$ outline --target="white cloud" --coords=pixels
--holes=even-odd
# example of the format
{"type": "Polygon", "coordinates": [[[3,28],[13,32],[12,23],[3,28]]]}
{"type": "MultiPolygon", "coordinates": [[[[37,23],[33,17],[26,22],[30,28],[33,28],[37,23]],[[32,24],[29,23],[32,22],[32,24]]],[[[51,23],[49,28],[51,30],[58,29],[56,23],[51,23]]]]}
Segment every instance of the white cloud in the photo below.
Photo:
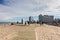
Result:
{"type": "Polygon", "coordinates": [[[52,2],[48,3],[48,5],[46,6],[48,6],[46,10],[44,11],[49,14],[58,15],[56,14],[60,15],[60,10],[59,12],[60,9],[56,9],[59,5],[60,7],[60,0],[53,0],[52,2]],[[49,13],[49,11],[50,11],[50,12],[49,13]]]}
{"type": "MultiPolygon", "coordinates": [[[[51,1],[47,0],[49,1],[45,0],[43,2],[42,0],[42,4],[46,4],[47,6],[45,9],[40,12],[41,11],[39,11],[34,14],[39,13],[37,14],[42,14],[45,15],[43,14],[54,15],[60,15],[60,0],[49,0],[51,1]]],[[[37,2],[39,3],[39,1],[37,2]]],[[[40,1],[41,2],[41,0],[40,1]]]]}
{"type": "Polygon", "coordinates": [[[41,14],[45,14],[54,15],[60,15],[60,0],[4,0],[4,4],[2,5],[0,5],[0,13],[1,17],[0,17],[1,19],[3,17],[2,21],[4,19],[8,19],[13,17],[22,16],[28,16],[33,15],[33,16],[41,14]]]}

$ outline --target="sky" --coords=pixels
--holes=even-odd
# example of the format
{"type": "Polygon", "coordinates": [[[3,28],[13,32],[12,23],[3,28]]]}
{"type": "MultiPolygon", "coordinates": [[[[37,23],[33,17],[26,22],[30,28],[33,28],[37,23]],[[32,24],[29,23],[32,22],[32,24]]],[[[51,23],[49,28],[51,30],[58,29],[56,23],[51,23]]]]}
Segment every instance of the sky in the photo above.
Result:
{"type": "Polygon", "coordinates": [[[60,17],[60,0],[0,0],[0,21],[8,21],[12,19],[12,20],[15,20],[16,19],[16,20],[19,20],[19,18],[22,18],[27,16],[38,16],[39,14],[42,14],[42,15],[54,15],[56,18],[59,18],[60,17]],[[18,17],[18,19],[16,19],[18,17]],[[14,19],[15,18],[15,19],[14,19]]]}

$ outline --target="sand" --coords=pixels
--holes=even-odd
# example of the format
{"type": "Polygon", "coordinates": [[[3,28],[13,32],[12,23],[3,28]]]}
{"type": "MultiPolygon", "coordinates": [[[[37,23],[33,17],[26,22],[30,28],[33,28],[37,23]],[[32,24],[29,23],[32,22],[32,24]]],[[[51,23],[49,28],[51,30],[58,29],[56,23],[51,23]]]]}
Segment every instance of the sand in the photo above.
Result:
{"type": "Polygon", "coordinates": [[[45,25],[33,24],[29,25],[31,26],[26,26],[14,25],[0,25],[0,40],[60,40],[60,27],[49,25],[43,24],[45,25]]]}
{"type": "MultiPolygon", "coordinates": [[[[34,32],[35,27],[32,27],[32,25],[28,26],[24,26],[16,25],[0,25],[0,40],[35,40],[35,30],[34,32]]],[[[33,26],[34,26],[35,25],[33,25],[33,26]]]]}
{"type": "Polygon", "coordinates": [[[17,36],[18,35],[14,34],[18,32],[19,31],[15,29],[17,28],[13,28],[13,26],[5,25],[7,26],[4,25],[1,25],[0,28],[0,40],[8,40],[13,37],[17,36]]]}
{"type": "Polygon", "coordinates": [[[48,25],[41,25],[41,26],[36,28],[35,30],[36,36],[36,40],[60,40],[60,27],[48,25]]]}

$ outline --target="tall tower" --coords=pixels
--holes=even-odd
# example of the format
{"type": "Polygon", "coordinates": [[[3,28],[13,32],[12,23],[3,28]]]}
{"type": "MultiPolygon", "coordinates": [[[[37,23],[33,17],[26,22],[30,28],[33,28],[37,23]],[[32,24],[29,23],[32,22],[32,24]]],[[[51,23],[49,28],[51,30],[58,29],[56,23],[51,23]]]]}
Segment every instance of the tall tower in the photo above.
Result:
{"type": "Polygon", "coordinates": [[[40,13],[39,18],[39,23],[43,22],[42,21],[42,17],[43,17],[40,13]]]}
{"type": "Polygon", "coordinates": [[[34,21],[34,19],[31,15],[29,18],[29,23],[33,23],[34,21]]]}
{"type": "Polygon", "coordinates": [[[24,24],[25,24],[25,23],[24,19],[21,19],[21,23],[24,24]]]}

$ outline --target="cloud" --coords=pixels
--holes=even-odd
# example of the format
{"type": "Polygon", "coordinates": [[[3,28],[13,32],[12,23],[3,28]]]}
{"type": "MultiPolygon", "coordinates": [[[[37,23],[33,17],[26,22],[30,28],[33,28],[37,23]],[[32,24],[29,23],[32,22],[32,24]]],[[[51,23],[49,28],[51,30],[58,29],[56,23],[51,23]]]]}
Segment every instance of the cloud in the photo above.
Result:
{"type": "Polygon", "coordinates": [[[10,18],[22,16],[32,16],[30,15],[35,16],[41,14],[45,15],[43,14],[53,15],[60,15],[60,0],[4,0],[3,2],[5,3],[0,3],[0,13],[1,19],[3,16],[3,19],[0,20],[6,20],[10,18]]]}
{"type": "Polygon", "coordinates": [[[46,6],[48,6],[46,10],[44,11],[49,14],[58,15],[59,14],[60,16],[59,12],[60,13],[59,9],[60,10],[58,7],[60,6],[60,0],[53,0],[52,2],[48,3],[48,5],[46,6]],[[48,12],[49,11],[51,12],[48,12]]]}
{"type": "MultiPolygon", "coordinates": [[[[37,3],[41,4],[42,3],[42,5],[44,4],[46,6],[45,9],[43,5],[43,10],[42,11],[37,11],[37,12],[35,12],[36,15],[38,13],[38,14],[43,14],[44,15],[44,14],[47,14],[47,15],[54,15],[55,16],[55,15],[60,15],[60,0],[50,0],[50,1],[49,0],[47,1],[47,0],[45,0],[41,2],[41,0],[40,0],[40,2],[39,1],[37,3]],[[41,3],[40,2],[41,2],[41,3]]],[[[41,7],[40,7],[41,8],[41,7]]]]}

